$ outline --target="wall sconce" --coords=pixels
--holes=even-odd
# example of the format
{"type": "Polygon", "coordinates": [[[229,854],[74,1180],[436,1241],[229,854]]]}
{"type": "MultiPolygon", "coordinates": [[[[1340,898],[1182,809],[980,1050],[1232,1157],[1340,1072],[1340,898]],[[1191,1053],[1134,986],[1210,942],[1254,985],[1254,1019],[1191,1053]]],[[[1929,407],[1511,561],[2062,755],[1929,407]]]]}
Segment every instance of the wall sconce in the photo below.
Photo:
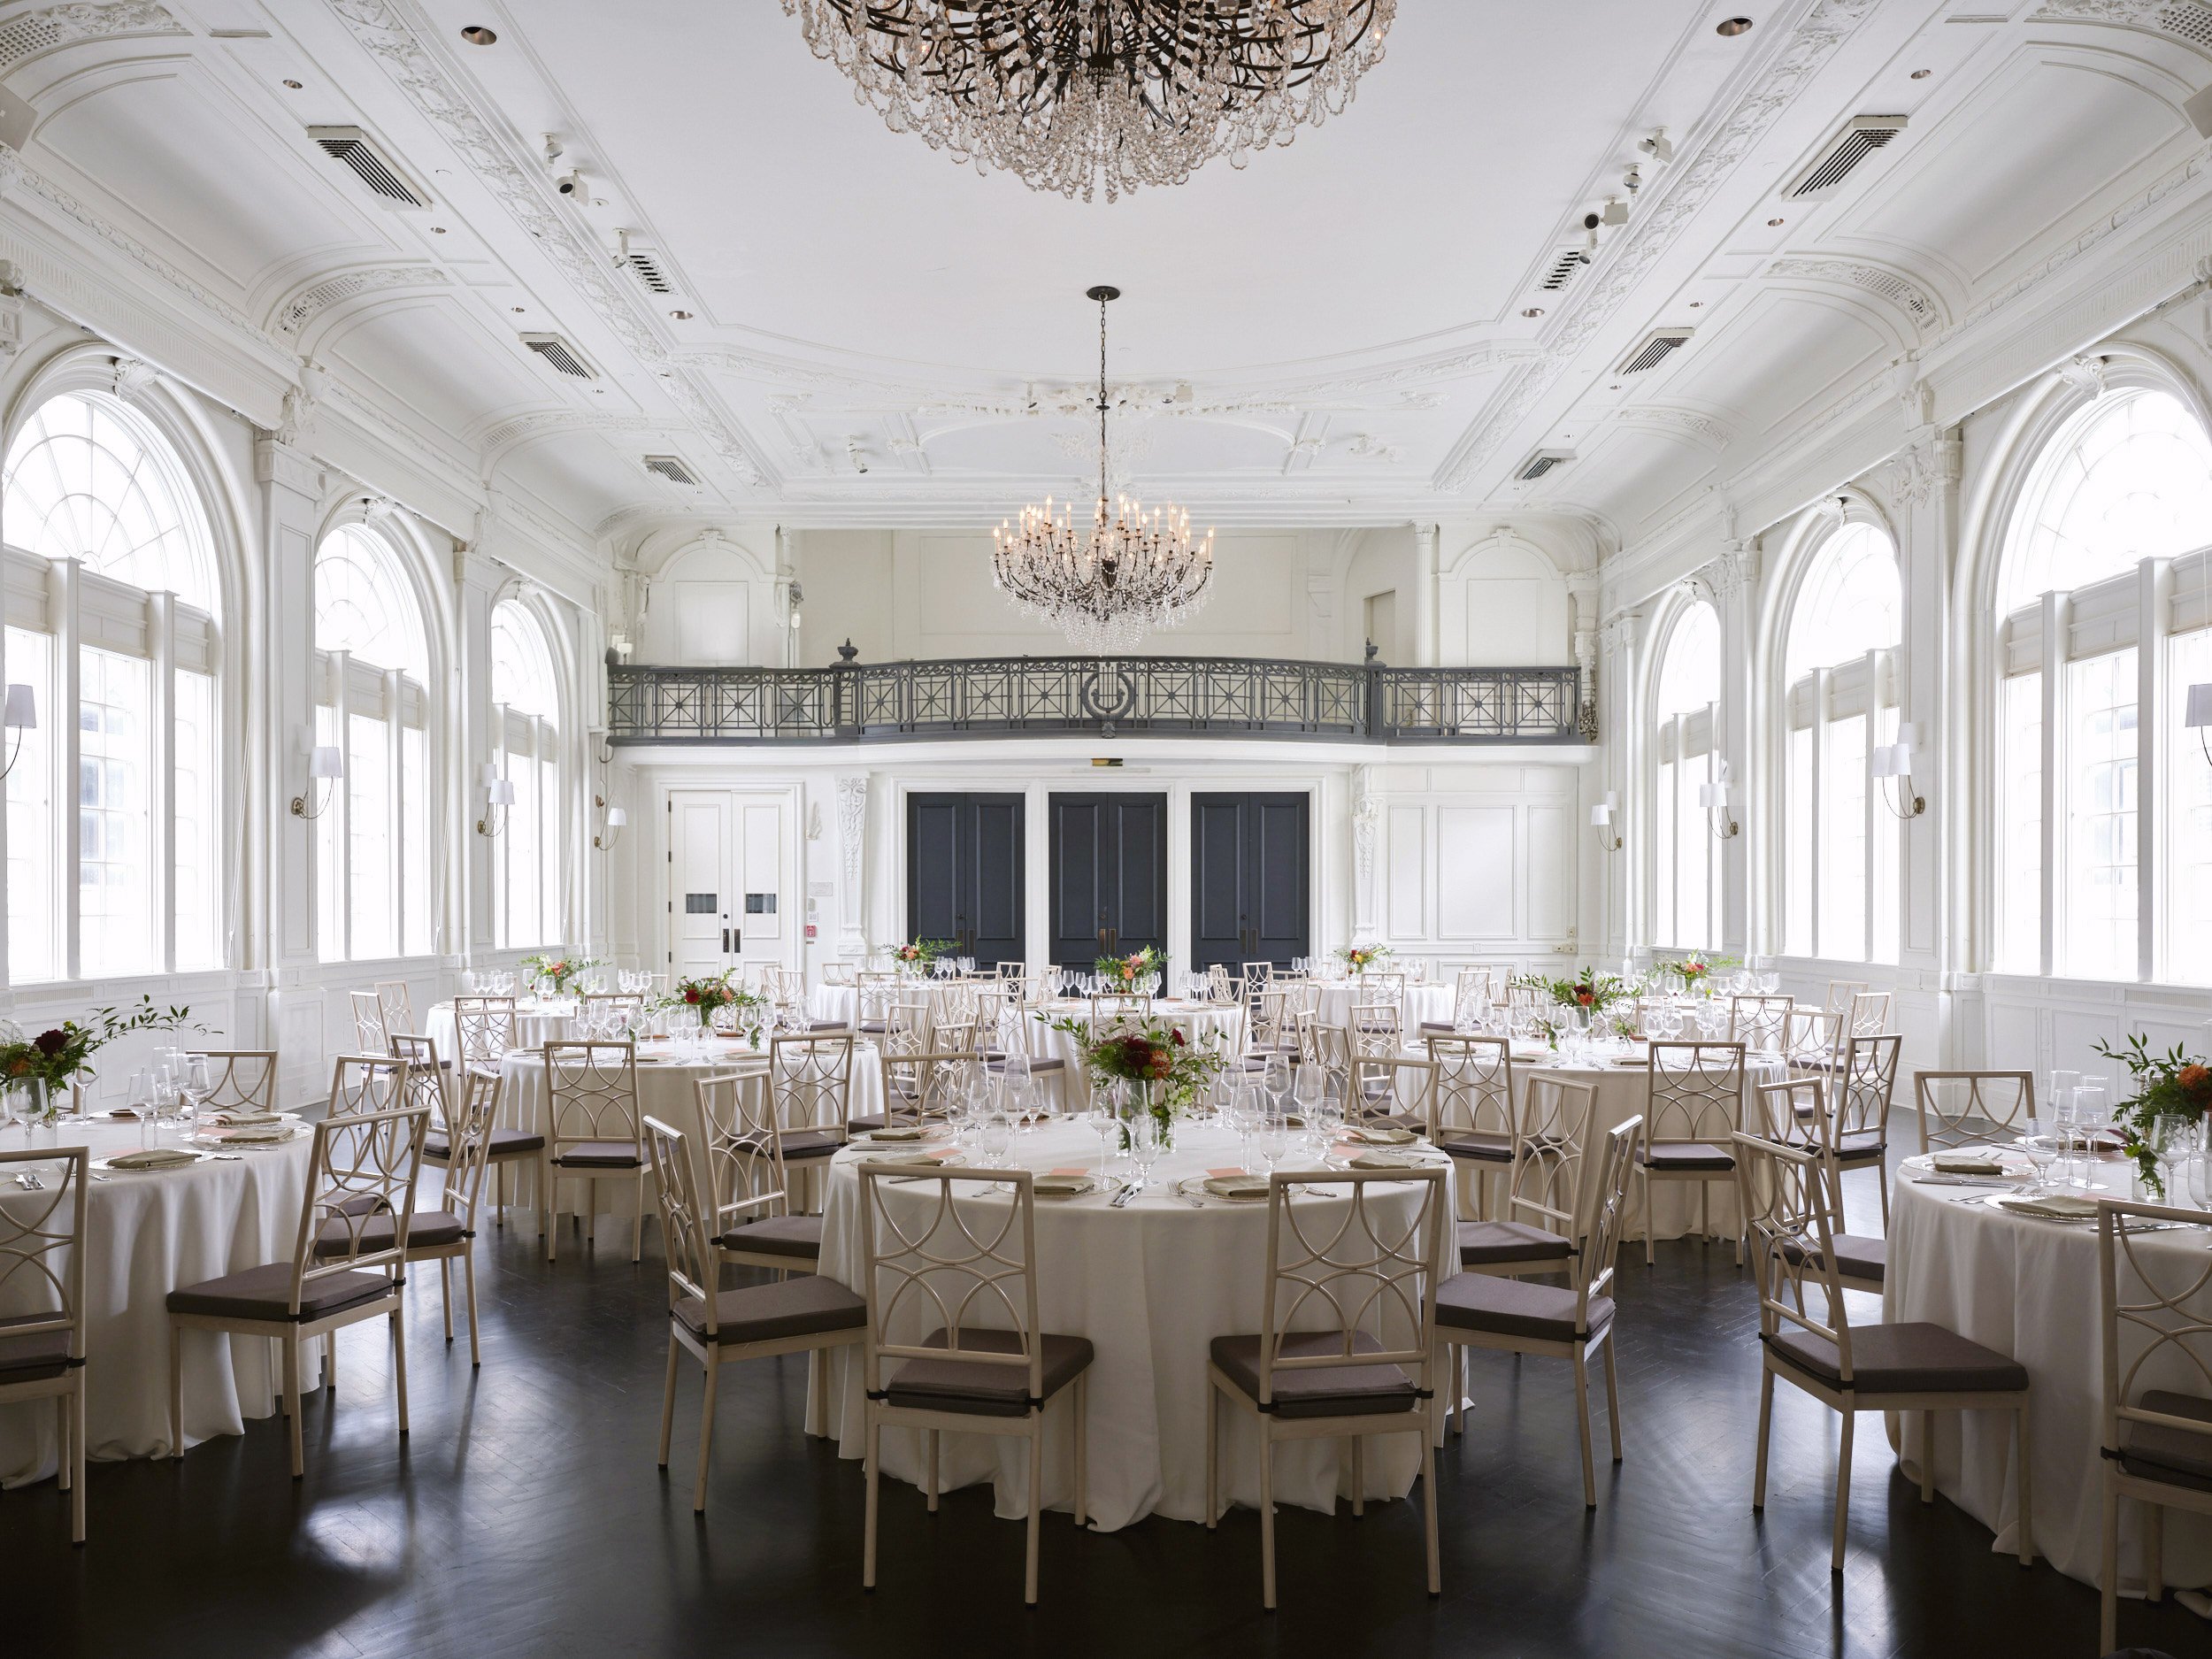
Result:
{"type": "MultiPolygon", "coordinates": [[[[2184,725],[2199,731],[2200,749],[2205,752],[2208,764],[2212,764],[2212,741],[2207,739],[2206,729],[2212,726],[2212,683],[2200,683],[2188,686],[2184,725]]],[[[12,717],[14,687],[10,687],[9,711],[12,717]]]]}
{"type": "Polygon", "coordinates": [[[1613,826],[1615,815],[1620,803],[1617,792],[1609,791],[1601,802],[1593,805],[1590,810],[1590,824],[1597,833],[1596,838],[1601,849],[1608,852],[1617,852],[1624,847],[1623,840],[1613,826]]]}
{"type": "Polygon", "coordinates": [[[488,782],[488,810],[486,816],[476,822],[476,833],[489,838],[496,838],[508,826],[504,810],[512,808],[517,798],[512,780],[494,775],[488,782]],[[492,822],[496,814],[497,822],[492,822]]]}
{"type": "Polygon", "coordinates": [[[788,586],[788,625],[795,632],[801,626],[801,611],[803,601],[803,590],[800,582],[795,580],[788,586]]]}
{"type": "Polygon", "coordinates": [[[1740,826],[1728,811],[1729,785],[1724,780],[1699,786],[1699,803],[1707,812],[1709,828],[1715,839],[1724,841],[1740,834],[1740,826]]]}
{"type": "Polygon", "coordinates": [[[20,752],[24,732],[37,728],[34,687],[24,683],[12,683],[5,686],[4,711],[0,713],[0,726],[16,734],[6,765],[0,767],[0,779],[4,779],[12,771],[20,752]]]}
{"type": "MultiPolygon", "coordinates": [[[[1884,780],[1883,799],[1898,818],[1907,821],[1925,812],[1925,799],[1913,790],[1910,772],[1918,728],[1912,724],[1900,726],[1896,743],[1875,748],[1871,758],[1871,774],[1877,780],[1884,780]],[[1901,780],[1893,794],[1888,780],[1901,780]]],[[[2208,705],[2212,707],[2212,695],[2208,695],[2208,705]]],[[[2202,688],[2212,695],[2212,686],[2202,688]]],[[[2195,687],[2191,695],[2193,707],[2195,687]]],[[[2206,722],[2212,725],[2212,716],[2206,722]]]]}
{"type": "Polygon", "coordinates": [[[620,831],[626,826],[626,810],[618,804],[607,805],[603,797],[595,796],[595,805],[604,807],[605,836],[595,835],[593,842],[595,848],[603,850],[611,849],[618,838],[620,831]]]}
{"type": "MultiPolygon", "coordinates": [[[[310,751],[308,772],[311,787],[317,782],[330,783],[343,777],[343,758],[342,749],[334,746],[315,746],[310,751]]],[[[326,787],[311,810],[306,795],[293,796],[290,802],[290,811],[294,816],[311,820],[317,818],[326,810],[333,790],[326,787]]]]}

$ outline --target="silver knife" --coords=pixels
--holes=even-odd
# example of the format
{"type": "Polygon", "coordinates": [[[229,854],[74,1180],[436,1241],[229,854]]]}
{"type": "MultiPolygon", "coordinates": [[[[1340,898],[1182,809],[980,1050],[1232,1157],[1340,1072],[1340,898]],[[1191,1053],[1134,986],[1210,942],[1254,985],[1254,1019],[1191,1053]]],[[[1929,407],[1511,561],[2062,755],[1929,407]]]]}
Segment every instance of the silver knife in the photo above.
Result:
{"type": "Polygon", "coordinates": [[[1139,1182],[1127,1186],[1110,1201],[1110,1207],[1119,1208],[1126,1206],[1143,1187],[1144,1183],[1139,1182]]]}

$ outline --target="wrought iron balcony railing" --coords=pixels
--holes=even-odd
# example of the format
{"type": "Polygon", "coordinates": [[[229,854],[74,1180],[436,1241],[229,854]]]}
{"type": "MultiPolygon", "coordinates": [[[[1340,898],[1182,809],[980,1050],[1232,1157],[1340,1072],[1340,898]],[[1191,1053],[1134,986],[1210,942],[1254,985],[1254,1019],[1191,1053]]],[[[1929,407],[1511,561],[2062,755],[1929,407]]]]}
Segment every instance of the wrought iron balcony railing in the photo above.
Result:
{"type": "Polygon", "coordinates": [[[610,667],[609,740],[615,744],[770,744],[1069,734],[1170,734],[1465,743],[1570,743],[1595,739],[1575,668],[1412,668],[1232,658],[1024,657],[837,666],[799,670],[628,666],[610,667]]]}

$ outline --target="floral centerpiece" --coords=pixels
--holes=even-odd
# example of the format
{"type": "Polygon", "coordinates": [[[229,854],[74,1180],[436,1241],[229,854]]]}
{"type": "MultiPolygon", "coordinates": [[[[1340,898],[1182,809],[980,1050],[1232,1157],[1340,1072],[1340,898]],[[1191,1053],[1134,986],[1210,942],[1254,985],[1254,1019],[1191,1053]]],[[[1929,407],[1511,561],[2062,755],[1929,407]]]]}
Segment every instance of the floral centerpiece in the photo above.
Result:
{"type": "Polygon", "coordinates": [[[0,1086],[43,1085],[46,1096],[36,1115],[45,1122],[59,1115],[69,1087],[90,1082],[96,1075],[91,1059],[103,1048],[122,1037],[140,1031],[174,1030],[191,1025],[188,1008],[157,1009],[146,995],[134,1006],[96,1008],[84,1023],[71,1019],[29,1038],[13,1021],[0,1021],[0,1086]]]}
{"type": "MultiPolygon", "coordinates": [[[[731,979],[727,974],[678,981],[657,1006],[663,1009],[695,1011],[703,1035],[710,1031],[715,1011],[725,1007],[750,1011],[766,1004],[766,999],[731,979]]],[[[761,1027],[757,1018],[745,1025],[749,1047],[757,1049],[760,1046],[761,1027]]]]}
{"type": "Polygon", "coordinates": [[[1654,973],[1677,980],[1684,992],[1709,991],[1710,978],[1716,969],[1737,966],[1737,958],[1723,956],[1709,956],[1701,952],[1694,952],[1678,959],[1663,959],[1655,965],[1654,973]]]}
{"type": "Polygon", "coordinates": [[[1133,992],[1147,976],[1159,974],[1164,963],[1162,953],[1154,947],[1147,947],[1127,956],[1103,956],[1095,959],[1093,969],[1098,977],[1120,992],[1133,992]]]}
{"type": "MultiPolygon", "coordinates": [[[[1585,968],[1571,976],[1556,979],[1533,973],[1519,975],[1512,981],[1516,986],[1540,993],[1558,1012],[1538,1021],[1548,1041],[1555,1044],[1561,1033],[1568,1027],[1569,1017],[1583,1010],[1594,1026],[1604,1020],[1608,1010],[1633,999],[1637,987],[1625,979],[1585,968]]],[[[1623,1024],[1617,1018],[1611,1022],[1617,1033],[1623,1024]]]]}
{"type": "Polygon", "coordinates": [[[2135,1082],[2138,1093],[2116,1109],[2116,1121],[2124,1133],[2124,1149],[2134,1161],[2146,1187],[2160,1199],[2166,1196],[2151,1137],[2155,1118],[2164,1116],[2177,1116],[2202,1123],[2212,1108],[2212,1064],[2187,1055],[2178,1043],[2164,1055],[2151,1055],[2144,1034],[2138,1033],[2116,1048],[2101,1041],[2092,1045],[2098,1054],[2125,1067],[2135,1082]]]}
{"type": "Polygon", "coordinates": [[[1162,1022],[1124,1026],[1092,1038],[1084,1020],[1066,1016],[1049,1023],[1074,1038],[1094,1087],[1109,1087],[1118,1081],[1128,1084],[1131,1109],[1149,1112],[1159,1127],[1163,1144],[1171,1144],[1173,1119],[1188,1111],[1224,1068],[1226,1056],[1217,1041],[1193,1044],[1181,1031],[1162,1022]]]}
{"type": "Polygon", "coordinates": [[[556,995],[567,995],[586,971],[599,964],[597,960],[580,956],[534,954],[521,959],[519,966],[532,981],[551,979],[556,995]]]}
{"type": "Polygon", "coordinates": [[[1338,948],[1334,954],[1355,974],[1363,976],[1371,967],[1378,965],[1392,955],[1392,948],[1387,945],[1370,943],[1365,945],[1348,945],[1338,948]]]}
{"type": "Polygon", "coordinates": [[[954,949],[952,941],[943,940],[917,939],[895,947],[892,952],[893,960],[902,969],[913,972],[926,972],[939,957],[947,954],[954,949]]]}

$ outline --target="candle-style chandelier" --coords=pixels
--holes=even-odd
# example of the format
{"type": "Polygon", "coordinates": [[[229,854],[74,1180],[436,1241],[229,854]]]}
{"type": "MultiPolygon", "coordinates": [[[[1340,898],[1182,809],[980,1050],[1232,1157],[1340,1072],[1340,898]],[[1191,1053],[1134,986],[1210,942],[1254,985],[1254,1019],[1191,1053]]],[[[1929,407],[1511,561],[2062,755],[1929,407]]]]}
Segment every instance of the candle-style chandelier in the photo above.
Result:
{"type": "Polygon", "coordinates": [[[1146,631],[1179,627],[1202,604],[1210,579],[1212,531],[1194,543],[1187,513],[1171,505],[1146,511],[1127,495],[1110,502],[1108,479],[1106,307],[1121,291],[1102,284],[1086,291],[1100,306],[1099,434],[1099,487],[1091,522],[1079,527],[1071,503],[1025,506],[1017,525],[1003,523],[994,532],[994,581],[1018,607],[1061,631],[1077,650],[1106,655],[1131,654],[1146,631]]]}
{"type": "Polygon", "coordinates": [[[815,55],[835,65],[895,131],[914,133],[961,162],[1013,173],[1032,187],[1090,201],[1101,187],[1110,202],[1140,186],[1183,183],[1202,163],[1222,154],[1241,167],[1255,150],[1291,142],[1301,125],[1317,125],[1351,102],[1359,76],[1380,58],[1397,0],[782,0],[815,55]]]}

